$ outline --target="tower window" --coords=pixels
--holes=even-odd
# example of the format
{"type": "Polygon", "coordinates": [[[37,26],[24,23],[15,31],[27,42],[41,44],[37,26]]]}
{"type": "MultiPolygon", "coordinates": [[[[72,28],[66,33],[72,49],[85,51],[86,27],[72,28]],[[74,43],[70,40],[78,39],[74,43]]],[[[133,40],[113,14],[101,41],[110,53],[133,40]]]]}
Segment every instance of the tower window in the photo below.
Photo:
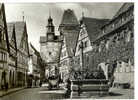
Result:
{"type": "Polygon", "coordinates": [[[49,52],[49,56],[50,55],[53,53],[49,52]]]}

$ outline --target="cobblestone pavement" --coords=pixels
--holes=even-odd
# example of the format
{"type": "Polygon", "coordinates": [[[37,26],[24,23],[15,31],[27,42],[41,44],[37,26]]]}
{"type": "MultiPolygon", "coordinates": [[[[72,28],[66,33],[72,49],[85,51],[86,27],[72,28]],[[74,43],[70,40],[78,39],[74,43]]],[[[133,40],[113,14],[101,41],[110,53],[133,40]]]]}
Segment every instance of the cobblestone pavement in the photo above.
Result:
{"type": "Polygon", "coordinates": [[[51,90],[49,91],[45,88],[29,88],[31,89],[26,89],[13,93],[10,94],[3,97],[2,96],[0,100],[45,100],[56,99],[60,99],[64,98],[64,90],[51,90]]]}
{"type": "MultiPolygon", "coordinates": [[[[51,100],[56,99],[64,99],[65,91],[63,90],[51,90],[49,91],[45,88],[29,88],[31,89],[26,89],[18,91],[19,92],[12,93],[1,98],[0,99],[1,100],[49,100],[53,99],[51,100]]],[[[134,97],[134,89],[117,89],[115,88],[110,90],[110,94],[107,96],[101,96],[103,97],[95,96],[89,98],[102,99],[133,99],[134,97]]]]}
{"type": "Polygon", "coordinates": [[[5,96],[3,95],[7,95],[20,90],[24,89],[26,87],[20,87],[16,88],[8,89],[7,91],[5,90],[1,90],[0,93],[0,97],[5,96]]]}

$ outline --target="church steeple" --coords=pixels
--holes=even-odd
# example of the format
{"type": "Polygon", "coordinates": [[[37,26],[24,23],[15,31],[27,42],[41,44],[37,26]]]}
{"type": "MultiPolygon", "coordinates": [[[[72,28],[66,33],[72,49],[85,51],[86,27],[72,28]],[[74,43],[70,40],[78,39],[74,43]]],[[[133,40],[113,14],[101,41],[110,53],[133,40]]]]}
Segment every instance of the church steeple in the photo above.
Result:
{"type": "Polygon", "coordinates": [[[54,28],[55,28],[53,24],[53,20],[50,15],[48,19],[47,32],[47,40],[49,41],[53,41],[54,39],[54,34],[55,36],[54,32],[55,32],[54,28]]]}
{"type": "Polygon", "coordinates": [[[47,33],[52,33],[50,32],[54,33],[54,29],[53,20],[51,17],[52,16],[49,16],[48,21],[47,29],[47,33]]]}

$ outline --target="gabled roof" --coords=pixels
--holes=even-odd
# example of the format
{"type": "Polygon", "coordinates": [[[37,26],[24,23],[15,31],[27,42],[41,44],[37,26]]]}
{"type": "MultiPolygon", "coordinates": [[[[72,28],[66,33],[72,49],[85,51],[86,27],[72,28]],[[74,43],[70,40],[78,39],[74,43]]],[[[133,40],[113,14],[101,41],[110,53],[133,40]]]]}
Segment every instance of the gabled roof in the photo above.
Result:
{"type": "Polygon", "coordinates": [[[100,31],[101,26],[108,22],[110,20],[106,19],[99,19],[93,18],[83,17],[82,20],[83,23],[85,24],[86,30],[88,34],[90,41],[94,41],[96,37],[97,38],[100,34],[101,30],[100,31]]]}
{"type": "MultiPolygon", "coordinates": [[[[2,11],[2,3],[0,3],[0,12],[3,12],[2,11]]],[[[1,20],[3,19],[0,20],[0,25],[2,25],[3,24],[1,20]]],[[[2,13],[0,13],[1,16],[2,13]]]]}
{"type": "Polygon", "coordinates": [[[17,48],[21,47],[20,46],[21,40],[23,36],[23,34],[25,31],[26,23],[22,21],[17,21],[19,22],[12,22],[7,24],[14,25],[15,25],[15,30],[16,36],[17,48]]]}
{"type": "MultiPolygon", "coordinates": [[[[4,4],[0,3],[0,13],[3,9],[3,5],[4,4]]],[[[0,14],[1,16],[1,12],[0,14]]],[[[0,24],[1,24],[1,23],[0,22],[0,24]]]]}
{"type": "Polygon", "coordinates": [[[16,36],[15,29],[15,25],[10,23],[7,23],[7,27],[8,33],[9,44],[11,44],[14,48],[15,46],[16,51],[17,49],[16,36]],[[14,41],[14,42],[13,44],[12,37],[14,41]]]}
{"type": "Polygon", "coordinates": [[[2,16],[4,17],[0,19],[0,26],[1,24],[4,28],[5,26],[4,25],[4,21],[6,21],[5,14],[5,7],[3,3],[0,3],[0,16],[2,16]]]}
{"type": "Polygon", "coordinates": [[[67,51],[69,57],[70,55],[70,57],[74,55],[74,52],[77,41],[78,36],[79,32],[79,23],[76,16],[75,15],[74,11],[70,9],[68,9],[64,11],[62,18],[61,23],[59,27],[62,26],[64,27],[62,31],[64,31],[61,33],[63,33],[65,40],[67,51]]]}
{"type": "Polygon", "coordinates": [[[65,36],[65,41],[68,54],[68,56],[72,57],[73,56],[75,52],[75,48],[76,46],[77,40],[79,33],[80,32],[76,30],[73,30],[69,32],[68,30],[68,34],[63,35],[65,36]]]}
{"type": "MultiPolygon", "coordinates": [[[[5,8],[4,3],[0,3],[0,12],[3,17],[4,18],[0,20],[0,26],[1,24],[4,28],[5,32],[4,33],[6,38],[6,42],[8,51],[9,53],[9,44],[8,46],[9,42],[7,29],[7,25],[5,13],[5,8]]],[[[5,45],[5,47],[6,47],[6,46],[5,45]]]]}
{"type": "Polygon", "coordinates": [[[79,24],[76,16],[75,15],[73,10],[69,9],[67,9],[66,11],[65,9],[63,16],[62,15],[62,20],[60,25],[78,25],[79,24]]]}
{"type": "Polygon", "coordinates": [[[134,6],[134,3],[124,3],[118,11],[113,17],[113,19],[117,17],[121,14],[126,11],[131,7],[134,6]]]}

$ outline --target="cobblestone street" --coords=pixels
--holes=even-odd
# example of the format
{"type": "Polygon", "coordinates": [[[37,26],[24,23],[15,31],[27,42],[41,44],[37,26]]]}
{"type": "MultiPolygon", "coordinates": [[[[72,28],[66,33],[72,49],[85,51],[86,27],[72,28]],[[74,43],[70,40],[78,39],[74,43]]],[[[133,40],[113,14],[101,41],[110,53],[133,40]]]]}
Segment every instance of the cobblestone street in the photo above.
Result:
{"type": "MultiPolygon", "coordinates": [[[[47,89],[42,87],[43,88],[33,88],[21,90],[17,92],[13,93],[10,94],[2,97],[1,98],[0,100],[45,100],[49,99],[47,100],[54,99],[66,99],[64,98],[65,90],[52,90],[48,91],[47,89]]],[[[134,99],[134,90],[132,89],[119,89],[113,88],[115,89],[111,89],[109,94],[108,96],[104,96],[100,97],[101,96],[94,96],[90,98],[99,99],[134,99]]]]}
{"type": "Polygon", "coordinates": [[[45,88],[44,87],[42,88],[33,88],[21,90],[17,92],[13,93],[10,94],[2,97],[1,98],[0,100],[46,100],[49,99],[47,100],[54,99],[60,99],[64,98],[64,90],[53,90],[49,91],[45,88]]]}

